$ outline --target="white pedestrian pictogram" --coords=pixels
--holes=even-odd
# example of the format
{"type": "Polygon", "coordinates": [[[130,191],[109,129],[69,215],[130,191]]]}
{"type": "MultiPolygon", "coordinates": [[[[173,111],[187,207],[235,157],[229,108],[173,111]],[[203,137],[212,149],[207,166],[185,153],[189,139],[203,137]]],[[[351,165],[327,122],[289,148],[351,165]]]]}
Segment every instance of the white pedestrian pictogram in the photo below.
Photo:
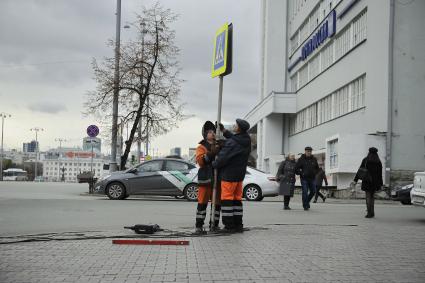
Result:
{"type": "Polygon", "coordinates": [[[224,35],[226,34],[222,33],[219,37],[218,35],[217,42],[216,51],[215,60],[215,64],[222,63],[220,62],[224,61],[224,43],[225,39],[224,35]]]}

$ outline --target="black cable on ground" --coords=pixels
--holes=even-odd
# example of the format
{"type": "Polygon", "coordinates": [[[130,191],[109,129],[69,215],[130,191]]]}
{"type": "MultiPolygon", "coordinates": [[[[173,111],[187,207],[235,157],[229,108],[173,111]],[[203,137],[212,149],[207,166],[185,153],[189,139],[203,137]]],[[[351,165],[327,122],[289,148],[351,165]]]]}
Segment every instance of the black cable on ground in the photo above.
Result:
{"type": "MultiPolygon", "coordinates": [[[[47,233],[40,234],[9,236],[11,237],[4,236],[0,237],[0,245],[5,244],[10,244],[28,242],[55,241],[87,240],[100,239],[109,239],[113,238],[118,239],[128,238],[133,239],[137,238],[146,239],[153,238],[157,239],[162,238],[180,238],[203,237],[209,237],[228,236],[231,234],[219,233],[195,234],[196,233],[182,231],[178,231],[163,229],[165,230],[161,231],[166,233],[150,234],[119,235],[92,235],[87,236],[82,232],[78,232],[72,235],[72,232],[54,233],[47,234],[47,233]],[[59,238],[61,237],[69,237],[67,238],[59,238]]],[[[98,233],[101,231],[95,231],[98,233]]]]}

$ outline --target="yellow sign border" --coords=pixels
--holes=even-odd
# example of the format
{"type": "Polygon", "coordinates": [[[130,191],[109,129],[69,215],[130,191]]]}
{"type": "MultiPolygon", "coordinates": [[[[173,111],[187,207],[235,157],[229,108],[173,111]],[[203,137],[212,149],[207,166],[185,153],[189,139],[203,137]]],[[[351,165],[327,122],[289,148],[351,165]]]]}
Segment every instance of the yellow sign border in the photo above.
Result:
{"type": "Polygon", "coordinates": [[[211,73],[212,78],[216,77],[226,72],[227,66],[228,38],[228,31],[229,27],[228,23],[226,23],[218,29],[215,36],[214,43],[214,48],[212,64],[211,73]],[[216,45],[218,36],[223,33],[224,31],[225,33],[225,37],[224,58],[224,62],[223,66],[215,70],[214,68],[214,64],[217,46],[216,45]]]}

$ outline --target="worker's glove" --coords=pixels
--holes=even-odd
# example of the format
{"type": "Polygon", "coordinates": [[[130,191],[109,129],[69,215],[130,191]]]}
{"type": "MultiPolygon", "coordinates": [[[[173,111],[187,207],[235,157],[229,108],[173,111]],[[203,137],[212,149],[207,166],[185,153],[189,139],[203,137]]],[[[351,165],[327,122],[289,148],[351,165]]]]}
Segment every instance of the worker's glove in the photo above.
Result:
{"type": "Polygon", "coordinates": [[[214,156],[211,152],[207,152],[204,156],[204,160],[206,163],[210,163],[214,160],[214,156]]]}
{"type": "MultiPolygon", "coordinates": [[[[221,123],[219,123],[218,126],[221,132],[224,132],[225,130],[224,125],[221,123]]],[[[215,124],[215,125],[217,129],[217,121],[215,124]]]]}

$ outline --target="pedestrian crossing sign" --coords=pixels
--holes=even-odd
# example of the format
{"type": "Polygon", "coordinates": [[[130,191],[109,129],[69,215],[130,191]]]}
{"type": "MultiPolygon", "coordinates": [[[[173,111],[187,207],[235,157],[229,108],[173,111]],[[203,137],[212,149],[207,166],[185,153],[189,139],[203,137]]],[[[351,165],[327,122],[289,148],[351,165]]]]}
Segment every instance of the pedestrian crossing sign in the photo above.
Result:
{"type": "Polygon", "coordinates": [[[220,76],[224,76],[232,72],[232,24],[225,23],[216,33],[214,47],[213,59],[212,66],[212,77],[220,76]]]}

